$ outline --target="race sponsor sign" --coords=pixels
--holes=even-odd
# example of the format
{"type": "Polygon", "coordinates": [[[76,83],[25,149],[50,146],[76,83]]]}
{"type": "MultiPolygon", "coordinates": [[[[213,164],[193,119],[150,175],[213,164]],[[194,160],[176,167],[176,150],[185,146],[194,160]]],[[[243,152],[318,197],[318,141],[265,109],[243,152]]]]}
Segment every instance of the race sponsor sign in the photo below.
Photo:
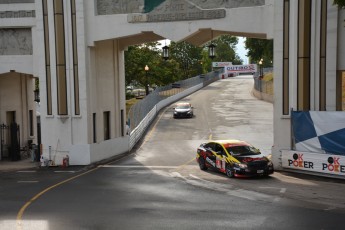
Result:
{"type": "Polygon", "coordinates": [[[234,65],[225,67],[225,70],[228,72],[257,72],[257,65],[255,64],[251,64],[247,65],[234,65]]]}
{"type": "Polygon", "coordinates": [[[337,175],[345,176],[345,156],[337,155],[324,154],[308,152],[304,152],[287,150],[282,150],[282,166],[285,168],[301,170],[316,172],[337,175]]]}
{"type": "Polygon", "coordinates": [[[231,66],[232,64],[232,62],[212,62],[212,67],[222,67],[231,66]]]}

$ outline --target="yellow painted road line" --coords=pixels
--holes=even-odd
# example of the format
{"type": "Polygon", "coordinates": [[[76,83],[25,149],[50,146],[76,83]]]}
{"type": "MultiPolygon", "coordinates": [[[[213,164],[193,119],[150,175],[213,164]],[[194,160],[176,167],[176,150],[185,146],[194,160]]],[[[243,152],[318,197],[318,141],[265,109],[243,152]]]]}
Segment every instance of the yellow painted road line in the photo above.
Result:
{"type": "Polygon", "coordinates": [[[209,136],[209,141],[212,140],[212,136],[213,137],[211,133],[209,136]]]}
{"type": "MultiPolygon", "coordinates": [[[[65,180],[47,188],[36,195],[27,202],[18,212],[16,222],[17,230],[22,230],[22,219],[24,212],[28,206],[44,194],[53,189],[63,184],[80,177],[96,170],[100,168],[101,167],[97,167],[95,168],[90,170],[86,172],[82,173],[78,175],[65,180]]],[[[106,164],[106,165],[114,163],[128,156],[126,155],[124,156],[119,158],[106,164]]]]}
{"type": "Polygon", "coordinates": [[[99,168],[95,168],[88,171],[78,175],[65,180],[54,185],[49,187],[37,194],[27,202],[26,203],[19,211],[17,215],[16,222],[16,224],[17,230],[22,230],[22,219],[24,212],[27,208],[27,207],[44,194],[53,189],[61,185],[77,178],[94,171],[99,168]]]}
{"type": "Polygon", "coordinates": [[[195,157],[185,163],[177,167],[177,169],[179,169],[189,164],[190,163],[195,160],[195,157]]]}

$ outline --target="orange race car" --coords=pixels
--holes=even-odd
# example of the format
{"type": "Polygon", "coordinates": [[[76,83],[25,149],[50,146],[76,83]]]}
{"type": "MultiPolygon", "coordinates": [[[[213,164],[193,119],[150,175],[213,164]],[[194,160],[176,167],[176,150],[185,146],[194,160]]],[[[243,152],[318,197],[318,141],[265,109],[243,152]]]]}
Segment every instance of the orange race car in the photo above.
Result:
{"type": "Polygon", "coordinates": [[[202,143],[197,149],[197,154],[196,159],[198,163],[201,170],[206,170],[209,168],[211,168],[226,174],[229,177],[240,177],[263,176],[267,176],[273,173],[274,169],[272,161],[267,157],[262,154],[258,149],[244,141],[236,140],[219,140],[217,141],[211,141],[207,143],[202,143]]]}

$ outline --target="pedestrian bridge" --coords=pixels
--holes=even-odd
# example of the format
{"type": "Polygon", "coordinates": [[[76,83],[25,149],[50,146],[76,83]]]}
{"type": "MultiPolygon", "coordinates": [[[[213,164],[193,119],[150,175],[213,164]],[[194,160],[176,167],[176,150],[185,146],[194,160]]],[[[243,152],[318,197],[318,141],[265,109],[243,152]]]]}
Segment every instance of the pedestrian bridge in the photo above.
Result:
{"type": "Polygon", "coordinates": [[[252,37],[266,39],[273,39],[273,21],[274,11],[273,4],[263,0],[251,1],[211,1],[189,0],[145,1],[124,1],[98,0],[96,5],[92,2],[86,4],[90,13],[87,18],[91,23],[86,23],[87,39],[88,45],[92,46],[96,41],[112,40],[116,39],[122,47],[137,44],[165,39],[169,39],[176,42],[185,41],[197,46],[203,45],[205,43],[222,34],[227,34],[235,36],[252,37]]]}

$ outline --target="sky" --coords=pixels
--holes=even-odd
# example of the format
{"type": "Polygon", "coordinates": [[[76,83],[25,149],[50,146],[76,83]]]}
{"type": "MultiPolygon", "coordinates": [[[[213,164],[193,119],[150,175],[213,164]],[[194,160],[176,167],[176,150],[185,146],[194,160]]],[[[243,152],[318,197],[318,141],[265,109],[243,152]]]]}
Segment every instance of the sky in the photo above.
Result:
{"type": "Polygon", "coordinates": [[[248,57],[246,57],[247,53],[247,50],[245,48],[245,43],[244,45],[245,38],[243,37],[238,37],[239,39],[238,38],[238,43],[236,47],[236,52],[243,61],[243,64],[248,64],[248,57]]]}

